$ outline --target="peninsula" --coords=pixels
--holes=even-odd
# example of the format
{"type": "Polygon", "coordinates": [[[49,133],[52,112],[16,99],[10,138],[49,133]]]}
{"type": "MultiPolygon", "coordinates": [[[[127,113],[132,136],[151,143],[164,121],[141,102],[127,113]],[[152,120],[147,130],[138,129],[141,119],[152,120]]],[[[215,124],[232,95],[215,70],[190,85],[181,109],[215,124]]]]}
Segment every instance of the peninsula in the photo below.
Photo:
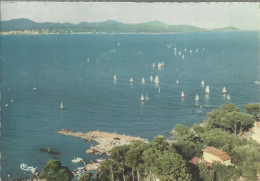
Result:
{"type": "Polygon", "coordinates": [[[85,151],[88,153],[98,154],[100,155],[105,154],[109,154],[109,153],[113,148],[117,146],[128,145],[133,141],[147,141],[147,140],[143,138],[130,136],[113,133],[97,131],[86,132],[88,133],[70,131],[66,129],[61,129],[61,130],[57,132],[57,133],[65,135],[77,137],[82,139],[85,141],[94,141],[98,143],[97,145],[93,146],[88,150],[85,151]]]}

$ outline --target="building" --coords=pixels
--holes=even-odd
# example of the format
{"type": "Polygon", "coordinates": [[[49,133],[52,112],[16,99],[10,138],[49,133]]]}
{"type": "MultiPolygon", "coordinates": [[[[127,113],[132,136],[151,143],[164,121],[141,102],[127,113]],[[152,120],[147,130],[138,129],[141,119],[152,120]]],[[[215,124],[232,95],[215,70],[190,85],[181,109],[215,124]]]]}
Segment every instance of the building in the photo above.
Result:
{"type": "Polygon", "coordinates": [[[232,165],[231,161],[231,157],[225,152],[219,149],[212,147],[208,147],[202,150],[203,152],[203,160],[212,164],[214,162],[219,162],[227,166],[232,165]]]}
{"type": "Polygon", "coordinates": [[[258,121],[259,122],[255,122],[254,126],[251,130],[251,134],[252,132],[251,137],[251,138],[259,143],[260,143],[260,122],[258,121]]]}

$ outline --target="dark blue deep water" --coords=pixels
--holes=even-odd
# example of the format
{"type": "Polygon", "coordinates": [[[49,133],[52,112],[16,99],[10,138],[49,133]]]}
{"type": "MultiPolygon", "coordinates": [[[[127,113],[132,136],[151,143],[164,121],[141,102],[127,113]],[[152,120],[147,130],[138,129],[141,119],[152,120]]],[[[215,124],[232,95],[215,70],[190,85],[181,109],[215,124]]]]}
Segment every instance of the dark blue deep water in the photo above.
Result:
{"type": "Polygon", "coordinates": [[[202,33],[165,34],[158,35],[154,34],[85,35],[15,35],[1,36],[2,98],[1,96],[2,131],[1,138],[2,164],[1,177],[6,178],[9,173],[13,179],[32,175],[22,171],[19,167],[22,162],[41,170],[49,159],[60,159],[63,165],[67,166],[72,170],[81,165],[72,163],[73,156],[79,156],[87,161],[95,159],[96,156],[86,154],[85,150],[91,145],[77,138],[56,134],[62,127],[70,130],[87,132],[93,130],[97,130],[120,133],[152,139],[156,135],[163,135],[170,137],[169,133],[177,123],[188,125],[195,124],[205,119],[207,113],[227,102],[232,102],[241,108],[247,103],[260,102],[260,85],[253,83],[260,80],[259,37],[258,32],[208,32],[202,33]],[[149,76],[158,74],[160,81],[160,94],[157,86],[149,81],[149,76]],[[205,85],[209,84],[211,93],[207,98],[204,94],[204,88],[200,85],[201,80],[205,80],[205,85]],[[62,154],[56,155],[50,155],[39,150],[48,147],[62,154]],[[152,69],[152,63],[162,62],[166,63],[162,70],[152,69]],[[232,100],[227,100],[220,92],[225,85],[232,100]],[[147,93],[150,98],[148,102],[140,103],[140,95],[147,93]],[[199,105],[196,105],[194,99],[197,92],[200,97],[199,105]],[[59,107],[62,100],[66,109],[62,112],[59,107]],[[179,50],[185,54],[184,60],[178,55],[179,50]],[[182,89],[186,96],[184,100],[180,99],[182,89]],[[116,84],[112,81],[115,73],[118,79],[116,84]],[[133,86],[128,83],[131,76],[134,80],[133,86]],[[143,86],[141,80],[142,76],[147,80],[143,86]],[[178,54],[174,55],[174,43],[178,54]],[[176,79],[180,80],[180,84],[176,85],[176,79]],[[192,54],[188,53],[190,49],[194,50],[192,54]],[[166,46],[172,44],[171,49],[166,46]],[[120,41],[120,46],[116,45],[120,41]],[[183,52],[186,47],[187,52],[183,52]],[[32,89],[37,86],[37,90],[32,89]]]}

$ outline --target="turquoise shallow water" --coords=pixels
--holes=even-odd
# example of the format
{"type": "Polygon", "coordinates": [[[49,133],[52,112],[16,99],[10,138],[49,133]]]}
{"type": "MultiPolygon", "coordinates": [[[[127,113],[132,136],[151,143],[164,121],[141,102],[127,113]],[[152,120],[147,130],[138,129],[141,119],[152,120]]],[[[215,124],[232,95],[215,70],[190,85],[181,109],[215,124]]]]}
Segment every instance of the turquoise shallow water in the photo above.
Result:
{"type": "Polygon", "coordinates": [[[1,167],[1,177],[5,179],[9,173],[13,179],[31,175],[22,171],[19,166],[22,162],[41,169],[49,159],[60,159],[62,163],[72,169],[82,165],[70,163],[74,156],[82,157],[87,161],[97,158],[84,152],[92,143],[85,143],[80,139],[61,135],[54,133],[62,128],[78,131],[85,131],[97,130],[121,133],[152,139],[156,135],[163,135],[170,137],[169,133],[177,123],[189,125],[198,123],[206,117],[206,113],[226,102],[233,102],[242,109],[243,104],[254,102],[260,102],[260,85],[253,83],[260,80],[259,38],[257,32],[209,32],[201,33],[165,34],[159,35],[144,34],[96,35],[19,35],[1,36],[2,68],[2,125],[1,148],[2,154],[1,167]],[[158,74],[160,81],[160,94],[157,86],[149,81],[149,76],[158,74]],[[204,89],[200,84],[201,80],[210,85],[211,93],[208,98],[204,94],[204,89]],[[40,152],[41,148],[48,147],[62,154],[56,155],[50,155],[40,152]],[[232,98],[228,101],[220,92],[225,85],[232,98]],[[166,63],[162,70],[152,69],[152,63],[162,62],[166,63]],[[140,97],[147,92],[151,100],[140,104],[140,97]],[[197,92],[200,98],[199,105],[196,105],[194,99],[197,92]],[[62,112],[59,105],[62,100],[66,109],[62,112]],[[184,60],[178,55],[178,50],[185,54],[184,60]],[[184,100],[180,99],[182,89],[186,96],[184,100]],[[112,81],[115,73],[118,79],[116,84],[112,81]],[[192,49],[193,53],[184,52],[184,48],[192,49]],[[131,76],[134,80],[133,86],[128,83],[131,76]],[[173,53],[174,43],[177,50],[177,56],[173,53]],[[141,81],[143,76],[147,80],[143,86],[141,81]],[[176,85],[176,79],[180,81],[180,85],[176,85]],[[171,49],[165,45],[172,44],[171,49]],[[199,50],[196,54],[195,48],[199,50]],[[120,46],[116,45],[120,41],[120,46]],[[32,89],[37,86],[37,90],[32,89]]]}

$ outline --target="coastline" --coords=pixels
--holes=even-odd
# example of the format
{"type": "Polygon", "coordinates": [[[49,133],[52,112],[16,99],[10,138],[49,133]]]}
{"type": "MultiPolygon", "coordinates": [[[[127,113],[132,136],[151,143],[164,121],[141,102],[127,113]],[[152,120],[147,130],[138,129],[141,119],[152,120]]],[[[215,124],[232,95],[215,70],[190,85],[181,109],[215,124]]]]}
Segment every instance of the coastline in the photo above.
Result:
{"type": "Polygon", "coordinates": [[[133,141],[147,141],[146,139],[139,137],[130,136],[126,135],[116,134],[118,133],[113,133],[98,131],[91,131],[86,133],[80,132],[76,132],[65,129],[62,129],[56,133],[65,135],[77,137],[83,139],[85,142],[90,141],[88,142],[94,141],[98,143],[97,145],[89,147],[91,148],[85,151],[88,153],[101,155],[104,154],[109,154],[112,149],[117,146],[128,145],[133,141]]]}

